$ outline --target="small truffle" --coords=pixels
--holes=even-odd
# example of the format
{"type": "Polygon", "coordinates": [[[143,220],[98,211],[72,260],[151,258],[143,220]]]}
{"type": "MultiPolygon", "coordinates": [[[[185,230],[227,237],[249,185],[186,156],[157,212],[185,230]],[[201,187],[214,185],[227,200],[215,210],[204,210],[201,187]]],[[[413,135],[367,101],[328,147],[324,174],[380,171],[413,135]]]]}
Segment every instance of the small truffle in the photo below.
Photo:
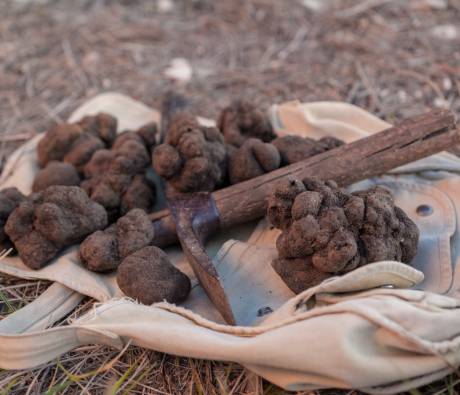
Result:
{"type": "Polygon", "coordinates": [[[166,138],[165,143],[154,148],[152,155],[152,165],[156,173],[167,180],[170,185],[178,192],[212,191],[223,183],[226,173],[227,152],[222,135],[214,128],[201,127],[194,117],[186,113],[180,113],[172,119],[166,138]]]}
{"type": "Polygon", "coordinates": [[[249,138],[257,138],[265,142],[270,142],[276,137],[268,117],[261,111],[249,102],[241,101],[236,101],[229,106],[225,108],[221,113],[218,120],[218,129],[223,133],[226,143],[239,147],[249,138]]]}
{"type": "Polygon", "coordinates": [[[281,161],[283,166],[298,162],[305,159],[319,154],[344,144],[342,141],[333,137],[324,137],[319,140],[315,140],[307,137],[303,137],[296,135],[288,135],[276,138],[271,142],[278,150],[281,156],[281,161]]]}
{"type": "Polygon", "coordinates": [[[331,181],[322,182],[314,179],[306,179],[302,183],[294,178],[282,182],[269,198],[267,216],[274,226],[282,230],[276,242],[279,258],[273,262],[273,267],[293,291],[299,292],[314,284],[318,279],[322,280],[335,274],[342,274],[363,265],[383,260],[392,260],[409,263],[416,255],[419,233],[418,228],[400,208],[394,205],[393,197],[390,191],[379,186],[350,194],[339,188],[335,182],[331,181]],[[289,268],[293,268],[296,273],[291,273],[289,268]],[[306,273],[299,274],[300,270],[306,273]]]}
{"type": "Polygon", "coordinates": [[[155,122],[151,122],[144,125],[140,128],[138,129],[136,133],[143,139],[145,145],[148,149],[150,152],[152,149],[156,144],[158,136],[158,130],[157,125],[155,122]]]}
{"type": "Polygon", "coordinates": [[[5,232],[4,228],[7,220],[10,215],[17,206],[26,199],[26,196],[21,193],[16,187],[10,187],[12,188],[7,188],[0,191],[0,250],[6,250],[11,248],[12,244],[8,236],[5,232]]]}
{"type": "Polygon", "coordinates": [[[80,245],[80,261],[90,270],[100,272],[110,271],[118,267],[122,259],[134,252],[148,245],[152,242],[154,235],[154,230],[149,216],[142,209],[133,209],[124,216],[118,219],[117,223],[112,225],[103,231],[98,231],[88,236],[80,245]]]}
{"type": "Polygon", "coordinates": [[[44,266],[64,248],[80,242],[88,235],[107,226],[107,214],[103,207],[88,198],[87,194],[80,188],[75,186],[51,186],[43,191],[33,194],[21,203],[10,215],[5,226],[5,231],[12,241],[24,263],[32,269],[38,269],[44,266]]]}
{"type": "Polygon", "coordinates": [[[77,124],[81,127],[84,132],[93,134],[95,136],[101,139],[107,146],[111,146],[116,137],[117,129],[117,119],[109,114],[103,113],[99,113],[96,115],[90,116],[86,116],[80,120],[77,124]]]}
{"type": "Polygon", "coordinates": [[[280,166],[280,156],[278,151],[275,146],[269,143],[265,143],[258,139],[251,138],[246,141],[230,155],[229,164],[228,168],[229,172],[230,183],[235,184],[261,175],[276,169],[280,166]]]}
{"type": "Polygon", "coordinates": [[[120,288],[126,296],[133,298],[144,304],[149,305],[159,302],[166,301],[170,303],[180,303],[184,301],[190,293],[191,285],[189,278],[183,273],[174,267],[171,263],[167,255],[160,249],[154,246],[147,246],[135,252],[124,259],[118,268],[117,275],[117,282],[120,288]]]}
{"type": "Polygon", "coordinates": [[[80,136],[83,130],[78,125],[74,124],[61,123],[54,126],[49,130],[45,134],[38,144],[37,149],[38,162],[41,167],[45,167],[47,163],[54,160],[57,161],[62,161],[67,153],[71,150],[74,143],[80,136]]]}
{"type": "Polygon", "coordinates": [[[72,164],[56,161],[52,161],[47,164],[45,168],[40,170],[35,177],[32,189],[33,192],[38,192],[45,189],[50,186],[55,185],[76,186],[80,184],[80,178],[76,169],[72,164]]]}

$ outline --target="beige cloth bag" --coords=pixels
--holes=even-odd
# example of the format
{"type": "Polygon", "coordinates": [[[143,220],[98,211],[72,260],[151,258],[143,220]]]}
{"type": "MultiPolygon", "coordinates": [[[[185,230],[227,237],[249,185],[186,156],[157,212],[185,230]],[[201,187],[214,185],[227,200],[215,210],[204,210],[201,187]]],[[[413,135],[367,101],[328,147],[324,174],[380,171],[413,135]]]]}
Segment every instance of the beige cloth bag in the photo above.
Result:
{"type": "MultiPolygon", "coordinates": [[[[460,211],[460,161],[455,156],[443,153],[397,169],[393,175],[365,181],[353,188],[382,182],[393,190],[398,205],[404,208],[421,229],[420,247],[413,268],[397,262],[381,262],[363,267],[342,277],[332,278],[295,297],[272,269],[269,262],[277,254],[273,247],[278,231],[270,229],[265,220],[220,233],[207,246],[223,282],[239,326],[226,326],[198,284],[179,249],[175,247],[166,250],[174,263],[192,278],[192,293],[181,307],[165,303],[143,306],[125,298],[117,287],[114,274],[100,274],[87,271],[78,261],[75,247],[70,248],[49,265],[38,271],[29,270],[17,257],[0,259],[0,272],[28,279],[47,279],[55,282],[35,301],[0,322],[0,368],[18,369],[35,367],[81,345],[95,343],[121,348],[129,340],[142,347],[184,356],[237,362],[285,389],[300,390],[331,387],[356,388],[373,393],[395,393],[430,382],[451,372],[460,364],[460,303],[459,298],[460,275],[456,269],[458,244],[457,215],[460,211]],[[89,313],[67,326],[50,327],[79,303],[85,294],[101,302],[89,313]],[[433,210],[431,216],[419,217],[416,209],[421,204],[430,205],[433,210]]],[[[316,137],[328,134],[350,141],[390,126],[357,107],[343,103],[327,102],[304,104],[293,102],[271,107],[270,116],[279,133],[298,133],[316,137]]],[[[75,121],[87,114],[105,111],[118,116],[120,129],[135,128],[151,120],[158,120],[158,113],[122,95],[110,93],[97,96],[78,109],[69,119],[75,121]]],[[[37,168],[35,151],[40,134],[10,156],[0,180],[0,187],[16,186],[28,194],[37,168]]]]}

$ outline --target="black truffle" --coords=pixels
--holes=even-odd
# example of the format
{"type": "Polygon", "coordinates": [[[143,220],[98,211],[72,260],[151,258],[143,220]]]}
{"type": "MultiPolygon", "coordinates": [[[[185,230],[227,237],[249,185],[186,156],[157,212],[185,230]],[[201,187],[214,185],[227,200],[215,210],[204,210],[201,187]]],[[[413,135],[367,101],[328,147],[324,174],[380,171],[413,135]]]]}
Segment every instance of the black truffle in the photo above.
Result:
{"type": "Polygon", "coordinates": [[[117,223],[112,225],[103,231],[97,231],[86,238],[80,245],[80,261],[90,270],[100,272],[116,269],[119,265],[122,259],[134,252],[150,244],[154,237],[154,230],[149,216],[142,209],[133,209],[124,216],[118,219],[117,223]]]}
{"type": "Polygon", "coordinates": [[[4,228],[8,218],[17,206],[26,199],[26,196],[21,193],[16,187],[10,187],[12,188],[7,188],[0,191],[0,250],[8,250],[13,246],[8,236],[5,232],[4,228]]]}
{"type": "Polygon", "coordinates": [[[234,150],[230,156],[228,165],[230,183],[233,184],[241,182],[261,175],[276,169],[280,166],[280,156],[278,151],[275,146],[269,143],[265,143],[258,139],[250,138],[243,143],[242,146],[234,150]]]}
{"type": "Polygon", "coordinates": [[[93,200],[101,204],[107,211],[111,221],[126,213],[133,208],[141,208],[148,211],[152,208],[155,202],[156,194],[154,184],[147,180],[144,173],[149,163],[149,155],[143,140],[136,132],[124,132],[118,136],[110,150],[104,149],[96,151],[89,162],[84,167],[84,173],[87,179],[82,182],[81,186],[93,200]]]}
{"type": "Polygon", "coordinates": [[[224,136],[226,143],[239,147],[249,138],[257,138],[265,142],[270,142],[276,137],[270,122],[268,118],[265,114],[250,103],[245,101],[235,101],[230,106],[225,108],[221,113],[218,120],[218,127],[224,136]]]}
{"type": "Polygon", "coordinates": [[[45,168],[40,170],[35,177],[32,189],[33,192],[38,192],[45,189],[50,186],[57,185],[76,186],[80,184],[80,178],[77,169],[72,165],[68,163],[60,162],[56,161],[52,161],[47,164],[45,168]]]}
{"type": "Polygon", "coordinates": [[[167,180],[170,185],[178,192],[212,191],[222,184],[225,179],[227,154],[222,135],[214,128],[200,126],[194,117],[186,113],[180,113],[173,118],[164,143],[154,148],[152,155],[152,164],[156,173],[167,180]]]}
{"type": "Polygon", "coordinates": [[[306,179],[303,183],[295,179],[282,181],[270,197],[268,203],[268,216],[273,225],[282,230],[276,242],[279,257],[273,264],[275,269],[296,293],[315,284],[316,279],[328,277],[316,272],[325,273],[329,276],[344,273],[363,265],[382,260],[392,260],[409,263],[416,255],[419,233],[418,228],[399,207],[395,206],[392,194],[389,190],[378,186],[371,189],[350,194],[339,188],[334,181],[323,182],[313,179],[306,179]],[[300,286],[298,268],[310,272],[300,277],[311,280],[300,286]],[[291,272],[286,268],[291,266],[297,268],[291,272]]]}
{"type": "Polygon", "coordinates": [[[117,282],[120,288],[126,296],[133,298],[144,304],[149,305],[159,302],[166,301],[170,303],[180,303],[184,301],[190,293],[191,285],[189,278],[183,273],[173,266],[165,253],[159,248],[152,246],[147,246],[126,257],[122,262],[118,268],[117,275],[117,282]]]}
{"type": "Polygon", "coordinates": [[[38,162],[41,167],[45,167],[48,162],[55,161],[63,161],[73,165],[81,172],[83,167],[97,150],[110,146],[115,139],[117,127],[117,120],[108,114],[100,113],[94,116],[87,116],[77,123],[72,124],[68,123],[57,124],[49,130],[39,142],[37,148],[38,162]]]}
{"type": "Polygon", "coordinates": [[[5,226],[5,232],[10,238],[24,263],[32,269],[38,269],[46,265],[60,251],[66,247],[80,242],[88,235],[99,229],[107,227],[107,214],[103,207],[88,198],[87,194],[80,188],[75,186],[51,186],[43,191],[33,194],[21,203],[10,215],[5,226]]]}
{"type": "Polygon", "coordinates": [[[307,137],[303,137],[296,135],[288,135],[276,138],[271,142],[278,150],[281,156],[281,161],[283,166],[298,162],[302,160],[319,154],[344,144],[344,142],[333,137],[324,137],[319,140],[315,140],[307,137]]]}

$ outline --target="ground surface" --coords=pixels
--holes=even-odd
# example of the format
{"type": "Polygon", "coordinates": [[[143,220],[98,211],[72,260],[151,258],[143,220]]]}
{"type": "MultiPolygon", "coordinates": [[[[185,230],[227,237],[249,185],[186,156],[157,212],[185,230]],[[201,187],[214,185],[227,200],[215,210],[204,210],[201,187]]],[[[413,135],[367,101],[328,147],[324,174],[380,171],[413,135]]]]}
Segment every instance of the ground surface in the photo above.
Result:
{"type": "MultiPolygon", "coordinates": [[[[356,104],[392,122],[433,107],[449,107],[460,115],[460,0],[378,0],[350,1],[305,0],[167,1],[80,1],[15,0],[0,2],[0,161],[1,165],[15,146],[46,129],[52,123],[63,119],[82,102],[100,92],[114,90],[127,94],[152,106],[159,105],[162,93],[172,87],[179,87],[191,99],[194,110],[201,115],[213,117],[234,97],[243,97],[264,106],[286,100],[342,100],[356,104]],[[186,58],[194,71],[188,84],[180,83],[165,76],[165,70],[174,58],[186,58]]],[[[54,362],[33,371],[0,372],[0,390],[18,394],[55,393],[180,393],[283,393],[278,389],[247,373],[239,366],[213,362],[181,359],[130,347],[121,354],[103,347],[89,346],[74,351],[54,362]]],[[[32,300],[48,285],[1,277],[0,313],[3,317],[32,300]]],[[[455,393],[458,381],[457,375],[413,393],[455,393]]],[[[91,307],[92,301],[87,300],[73,316],[91,307]]]]}

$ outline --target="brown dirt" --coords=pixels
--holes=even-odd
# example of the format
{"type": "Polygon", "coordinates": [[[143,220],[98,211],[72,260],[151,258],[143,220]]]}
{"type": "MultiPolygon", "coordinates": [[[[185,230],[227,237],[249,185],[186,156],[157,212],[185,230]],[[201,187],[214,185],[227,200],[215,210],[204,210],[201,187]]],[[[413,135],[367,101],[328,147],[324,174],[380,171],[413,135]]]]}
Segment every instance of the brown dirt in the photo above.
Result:
{"type": "MultiPolygon", "coordinates": [[[[158,1],[65,0],[11,0],[0,2],[0,159],[2,164],[14,147],[58,121],[63,120],[80,104],[97,93],[113,90],[127,94],[152,106],[159,106],[163,92],[178,85],[162,73],[173,58],[182,57],[189,61],[194,71],[191,81],[179,87],[190,99],[194,110],[200,115],[213,117],[234,98],[242,97],[264,107],[286,100],[342,100],[356,104],[389,121],[416,114],[434,106],[450,107],[458,114],[460,110],[460,0],[411,0],[405,1],[371,0],[302,0],[286,2],[271,0],[242,0],[214,2],[210,0],[174,1],[170,13],[159,12],[158,1]],[[301,4],[323,5],[323,12],[316,12],[301,4]]],[[[114,363],[107,365],[118,353],[100,346],[87,346],[71,352],[54,362],[32,371],[0,372],[0,389],[9,387],[11,393],[43,393],[52,388],[58,393],[103,393],[127,372],[120,390],[134,393],[283,393],[274,387],[246,373],[240,366],[170,357],[130,346],[114,363]],[[77,375],[96,370],[96,374],[72,376],[67,371],[77,375]]],[[[31,300],[47,285],[2,277],[1,281],[0,317],[31,300]]],[[[455,393],[459,378],[452,376],[420,392],[455,393]]],[[[86,300],[74,316],[89,308],[93,302],[86,300]]]]}

